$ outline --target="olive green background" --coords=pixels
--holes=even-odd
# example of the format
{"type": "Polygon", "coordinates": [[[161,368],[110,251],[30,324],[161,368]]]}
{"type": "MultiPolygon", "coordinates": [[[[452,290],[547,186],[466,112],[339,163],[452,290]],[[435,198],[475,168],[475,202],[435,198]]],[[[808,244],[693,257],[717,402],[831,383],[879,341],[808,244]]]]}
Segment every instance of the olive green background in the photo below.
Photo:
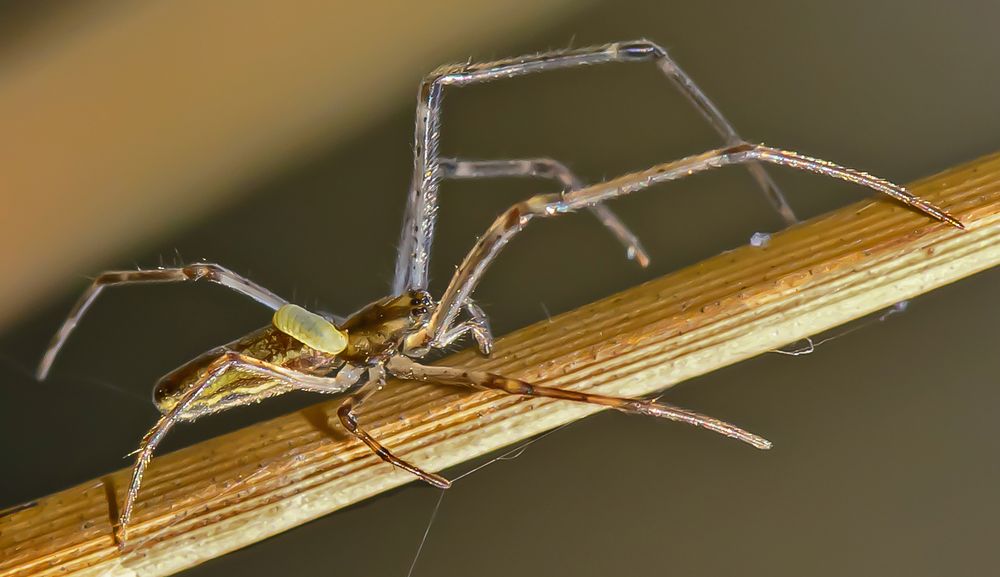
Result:
{"type": "MultiPolygon", "coordinates": [[[[998,345],[1000,273],[990,271],[914,300],[906,313],[825,344],[807,356],[765,355],[678,386],[663,398],[735,422],[776,442],[773,451],[761,453],[706,433],[651,419],[601,413],[540,440],[514,460],[498,462],[460,481],[446,494],[414,575],[984,575],[998,567],[996,519],[1000,516],[998,345]]],[[[905,182],[1000,149],[999,3],[991,2],[650,2],[603,2],[570,15],[547,30],[500,45],[463,47],[452,59],[486,59],[548,48],[645,37],[661,42],[749,139],[804,152],[905,182]]],[[[99,300],[56,365],[50,382],[36,384],[27,373],[84,283],[82,279],[0,336],[0,456],[0,508],[25,501],[118,469],[157,415],[147,397],[157,377],[199,352],[267,322],[269,311],[215,286],[165,286],[116,290],[99,300]]],[[[392,276],[397,234],[411,167],[412,98],[406,98],[351,142],[300,159],[248,189],[239,201],[152,242],[107,255],[106,269],[202,259],[219,262],[306,306],[345,313],[386,292],[392,276]]],[[[649,63],[560,72],[447,92],[442,149],[445,154],[485,158],[543,155],[561,159],[591,181],[714,147],[717,138],[649,63]]],[[[754,231],[780,227],[744,170],[728,169],[626,198],[613,206],[641,237],[654,258],[649,270],[638,269],[589,215],[538,223],[513,242],[477,292],[499,335],[744,243],[754,231]]],[[[406,575],[439,491],[415,483],[188,571],[185,575],[406,575]]],[[[494,215],[517,199],[553,188],[546,182],[445,183],[433,270],[435,292],[494,215]]],[[[316,397],[295,394],[174,429],[162,446],[165,452],[309,404],[316,397]]],[[[865,191],[821,178],[773,169],[801,216],[812,216],[864,197],[865,191]]],[[[3,282],[16,282],[17,271],[5,271],[3,282]]],[[[473,463],[446,472],[454,478],[473,463]]],[[[413,70],[413,86],[425,71],[413,70]]]]}

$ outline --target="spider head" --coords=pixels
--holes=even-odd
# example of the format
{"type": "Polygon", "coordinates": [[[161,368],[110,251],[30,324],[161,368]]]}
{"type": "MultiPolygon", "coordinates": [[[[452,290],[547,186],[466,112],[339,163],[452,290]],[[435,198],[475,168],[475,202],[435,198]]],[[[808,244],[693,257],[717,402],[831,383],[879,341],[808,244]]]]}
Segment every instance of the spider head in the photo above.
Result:
{"type": "Polygon", "coordinates": [[[397,296],[384,298],[374,303],[347,321],[344,326],[346,330],[353,325],[357,326],[376,327],[385,335],[394,337],[424,325],[428,320],[435,304],[428,291],[420,289],[414,289],[397,296]]]}
{"type": "Polygon", "coordinates": [[[434,302],[429,292],[425,290],[410,290],[404,297],[399,297],[404,299],[408,297],[408,317],[417,325],[422,325],[426,323],[429,318],[434,302]]]}
{"type": "Polygon", "coordinates": [[[344,322],[341,329],[349,335],[349,343],[344,355],[355,363],[398,348],[406,335],[426,325],[435,307],[435,302],[426,290],[411,290],[402,294],[381,299],[372,303],[356,313],[344,322]]]}

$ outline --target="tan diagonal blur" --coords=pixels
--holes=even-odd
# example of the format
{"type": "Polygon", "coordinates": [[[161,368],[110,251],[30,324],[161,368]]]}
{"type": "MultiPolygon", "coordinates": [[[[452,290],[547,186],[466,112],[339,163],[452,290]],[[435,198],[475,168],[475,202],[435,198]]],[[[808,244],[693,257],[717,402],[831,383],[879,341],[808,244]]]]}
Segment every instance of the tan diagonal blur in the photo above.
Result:
{"type": "Polygon", "coordinates": [[[0,219],[0,270],[19,272],[0,284],[0,326],[72,276],[93,272],[95,259],[119,246],[147,238],[220,203],[247,182],[310,147],[343,139],[414,87],[423,73],[435,66],[450,47],[531,32],[559,12],[588,4],[580,1],[481,3],[441,0],[390,3],[256,0],[232,2],[170,1],[78,4],[69,14],[52,14],[44,29],[21,37],[0,60],[0,219]],[[113,212],[115,219],[99,218],[113,212]]]}

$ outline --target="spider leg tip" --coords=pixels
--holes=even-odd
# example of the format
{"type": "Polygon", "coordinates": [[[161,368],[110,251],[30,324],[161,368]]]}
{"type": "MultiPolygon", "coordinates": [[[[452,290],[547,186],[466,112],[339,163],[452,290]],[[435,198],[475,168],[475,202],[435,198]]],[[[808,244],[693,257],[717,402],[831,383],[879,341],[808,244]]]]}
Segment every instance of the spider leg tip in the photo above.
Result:
{"type": "Polygon", "coordinates": [[[443,489],[449,489],[452,485],[451,481],[440,476],[436,475],[432,475],[430,481],[432,485],[438,488],[443,489]]]}
{"type": "Polygon", "coordinates": [[[966,226],[960,219],[944,209],[925,201],[923,201],[916,206],[923,212],[934,218],[961,230],[966,230],[966,226]]]}
{"type": "Polygon", "coordinates": [[[943,210],[934,212],[933,216],[939,220],[960,230],[966,230],[967,228],[963,222],[951,214],[943,210]]]}
{"type": "Polygon", "coordinates": [[[46,380],[54,361],[55,354],[52,353],[51,346],[41,357],[34,372],[35,379],[40,382],[46,380]]]}
{"type": "Polygon", "coordinates": [[[127,543],[127,531],[120,529],[116,529],[113,534],[112,537],[115,546],[119,553],[121,554],[125,552],[127,543]]]}
{"type": "Polygon", "coordinates": [[[759,450],[768,450],[773,448],[773,443],[766,439],[757,435],[743,431],[742,434],[733,437],[748,444],[759,450]]]}

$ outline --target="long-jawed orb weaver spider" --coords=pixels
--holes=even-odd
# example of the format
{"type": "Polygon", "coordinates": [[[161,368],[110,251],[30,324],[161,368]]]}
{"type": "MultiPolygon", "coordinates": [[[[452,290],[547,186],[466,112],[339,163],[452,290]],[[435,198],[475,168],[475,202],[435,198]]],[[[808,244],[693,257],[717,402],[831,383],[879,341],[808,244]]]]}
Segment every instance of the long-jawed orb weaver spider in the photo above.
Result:
{"type": "Polygon", "coordinates": [[[710,100],[657,44],[643,40],[549,52],[479,64],[444,66],[426,77],[420,86],[416,119],[414,173],[404,221],[392,295],[375,301],[343,320],[306,311],[220,265],[201,263],[175,268],[104,272],[82,295],[52,340],[38,367],[37,377],[43,380],[74,327],[105,286],[206,280],[226,286],[274,310],[272,323],[235,341],[213,349],[164,376],[154,387],[154,403],[163,415],[141,441],[115,535],[123,547],[143,474],[156,446],[174,424],[295,390],[348,395],[337,412],[342,425],[382,459],[444,489],[450,481],[399,458],[367,433],[356,420],[355,409],[384,385],[388,376],[594,404],[626,412],[666,418],[709,429],[765,450],[771,446],[767,440],[717,419],[663,403],[556,389],[484,372],[418,364],[417,360],[470,334],[484,355],[490,354],[494,342],[486,316],[470,296],[501,249],[533,220],[589,208],[626,246],[629,256],[644,265],[648,259],[633,234],[601,203],[657,184],[728,165],[745,164],[775,208],[789,224],[796,217],[761,163],[771,163],[841,179],[874,189],[946,223],[963,228],[955,217],[888,181],[822,160],[743,141],[710,100]],[[652,61],[725,139],[725,147],[652,167],[586,187],[564,165],[549,159],[474,161],[437,157],[442,97],[445,86],[461,86],[563,68],[602,63],[652,61]],[[427,291],[429,257],[436,218],[438,181],[443,178],[483,178],[502,176],[539,176],[553,178],[562,185],[562,192],[536,195],[511,207],[497,218],[460,264],[441,298],[436,301],[427,291]]]}

